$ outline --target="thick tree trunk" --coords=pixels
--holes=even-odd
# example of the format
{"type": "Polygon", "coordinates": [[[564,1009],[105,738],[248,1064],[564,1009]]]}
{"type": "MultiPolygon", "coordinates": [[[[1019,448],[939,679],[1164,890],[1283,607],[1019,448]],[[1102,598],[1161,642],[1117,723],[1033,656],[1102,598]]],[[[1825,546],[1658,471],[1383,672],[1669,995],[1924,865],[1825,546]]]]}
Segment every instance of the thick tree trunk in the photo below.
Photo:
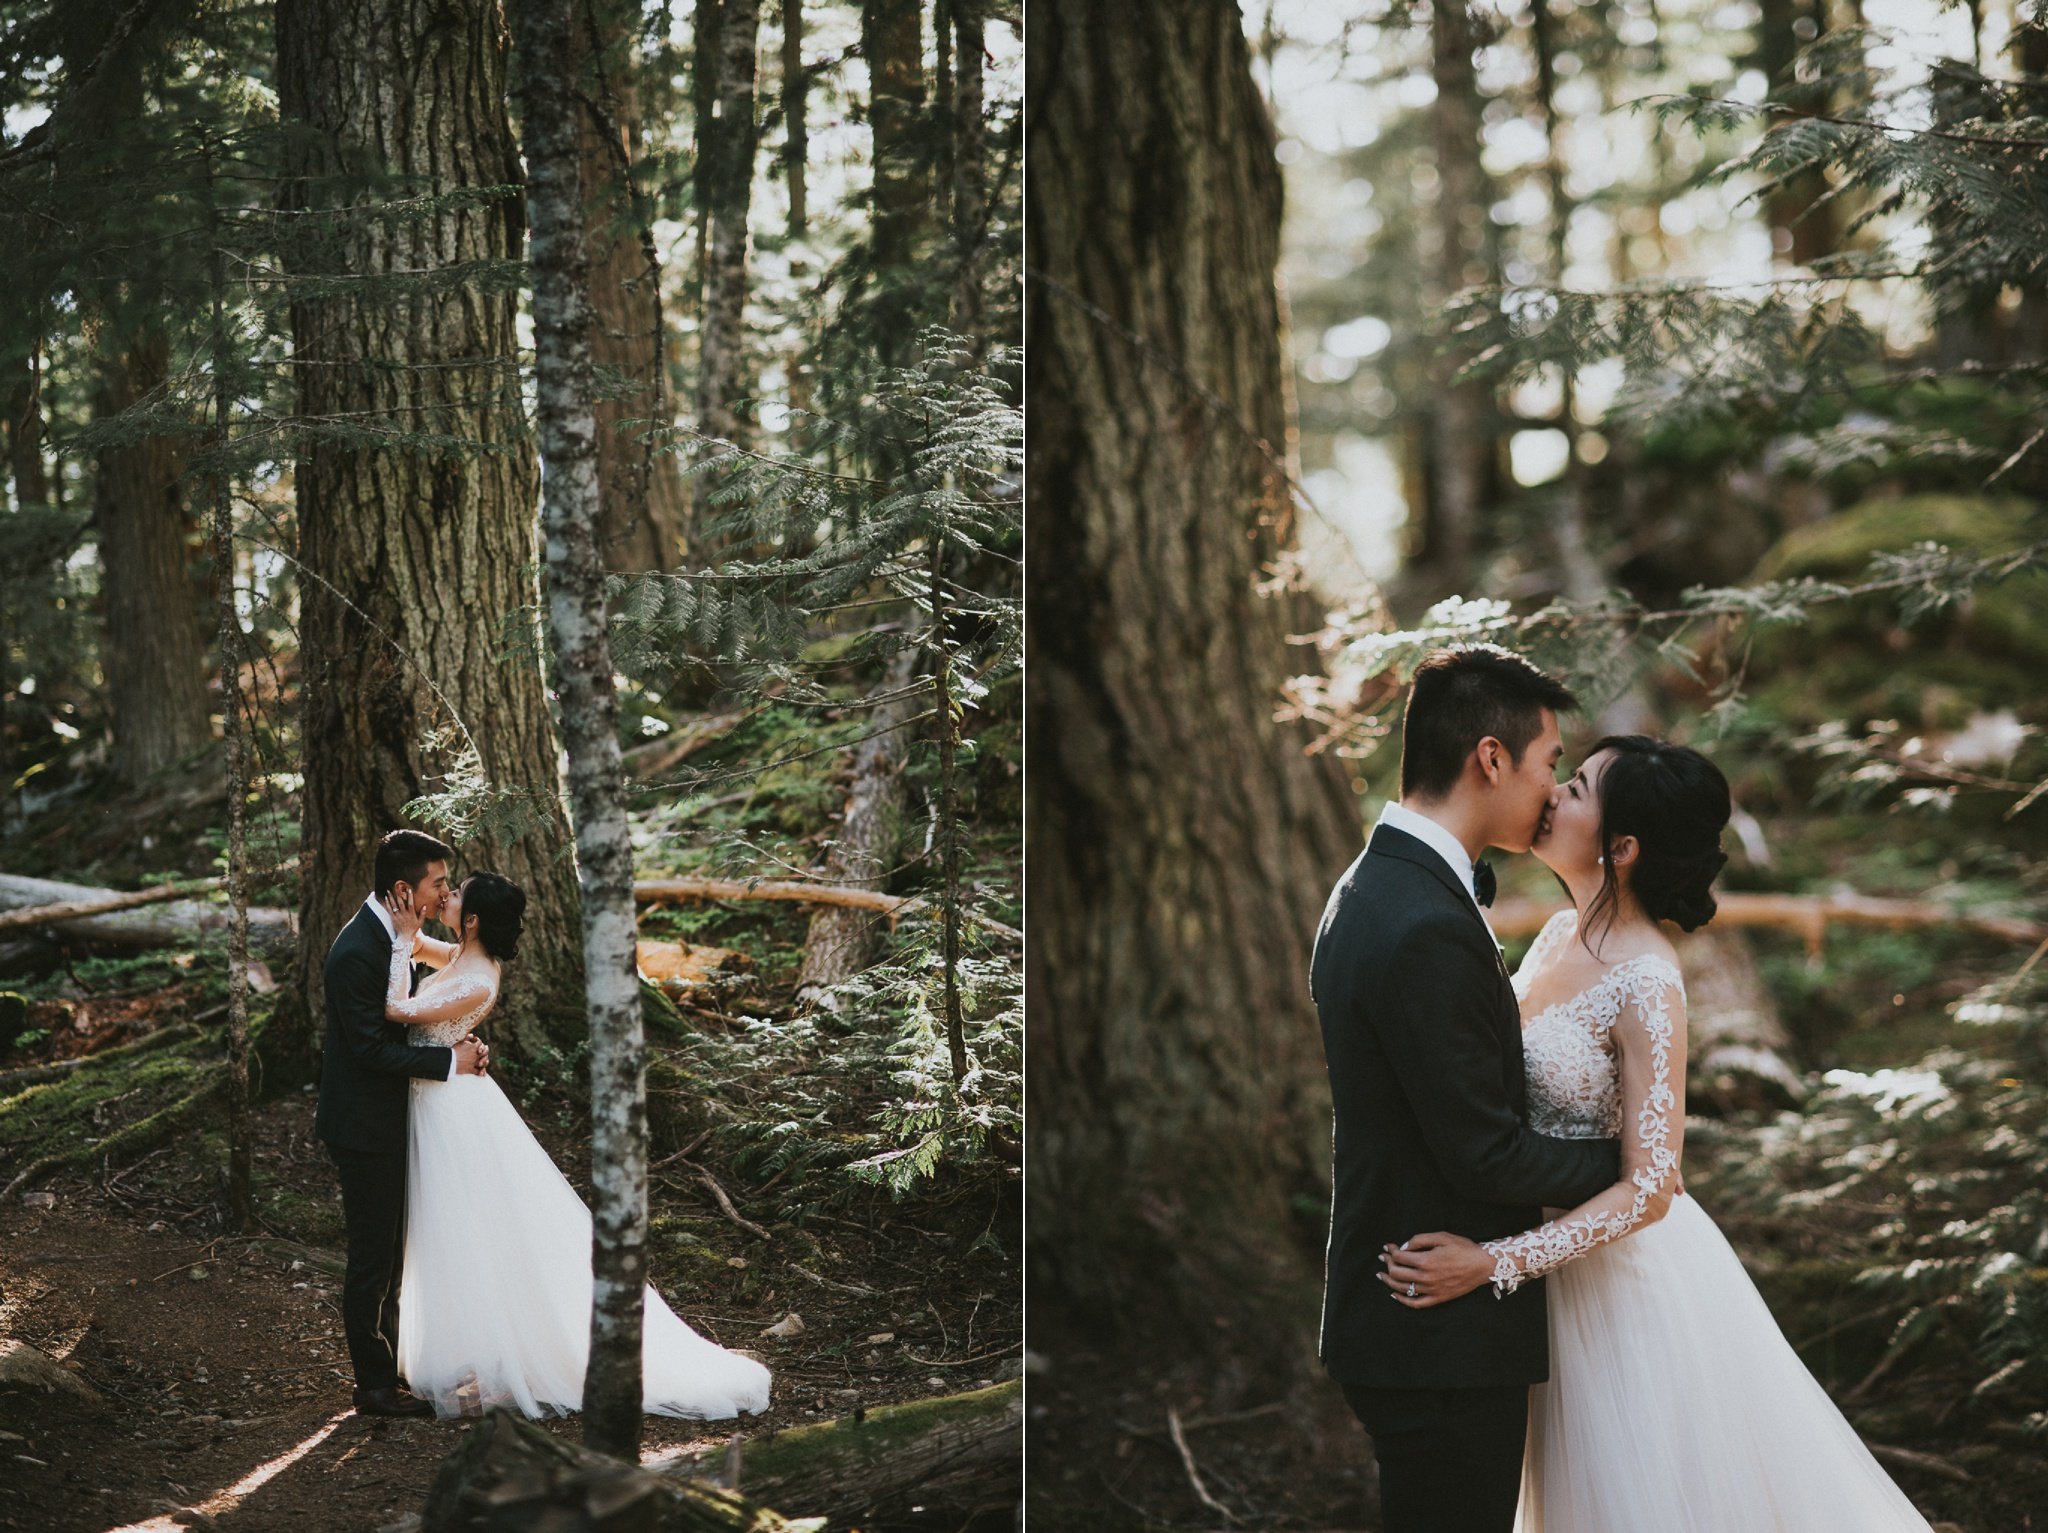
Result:
{"type": "Polygon", "coordinates": [[[1214,1336],[1256,1314],[1261,1355],[1290,1376],[1305,1362],[1318,1248],[1290,1223],[1289,1200],[1324,1196],[1329,1141],[1325,1071],[1304,977],[1323,896],[1362,840],[1354,798],[1335,759],[1305,756],[1306,735],[1274,722],[1282,683],[1303,661],[1286,637],[1315,626],[1300,600],[1259,593],[1291,523],[1281,325],[1274,280],[1283,191],[1236,4],[1052,0],[1034,11],[1029,70],[1028,354],[1033,358],[1029,463],[1027,794],[1030,1176],[1035,1319],[1122,1315],[1214,1336]]]}
{"type": "Polygon", "coordinates": [[[7,402],[7,427],[9,466],[16,510],[49,505],[49,483],[42,449],[45,421],[40,400],[40,378],[33,354],[23,357],[18,378],[9,391],[7,402]]]}
{"type": "MultiPolygon", "coordinates": [[[[122,783],[133,784],[211,743],[206,677],[207,659],[200,590],[194,581],[180,455],[171,436],[149,435],[100,450],[95,483],[94,518],[101,560],[106,639],[103,661],[114,740],[110,767],[122,783]]],[[[130,337],[104,360],[94,410],[102,421],[129,410],[167,382],[169,346],[162,332],[152,329],[130,337]]]]}
{"type": "Polygon", "coordinates": [[[877,278],[886,287],[902,286],[916,255],[917,238],[926,225],[930,201],[930,178],[918,128],[926,107],[921,0],[862,0],[862,49],[871,78],[870,120],[874,162],[872,252],[877,278]]]}
{"type": "Polygon", "coordinates": [[[799,240],[806,235],[808,218],[807,182],[809,77],[801,59],[804,33],[802,0],[781,0],[781,91],[786,134],[783,153],[788,189],[788,236],[799,240]]]}
{"type": "Polygon", "coordinates": [[[634,41],[639,10],[622,0],[580,0],[572,21],[571,45],[580,59],[585,106],[578,114],[584,226],[593,319],[589,336],[594,365],[621,373],[634,392],[596,399],[598,472],[602,495],[601,556],[609,571],[673,569],[683,558],[687,492],[676,453],[665,448],[650,450],[644,427],[621,432],[620,421],[650,421],[663,428],[673,425],[666,370],[667,330],[661,302],[660,271],[645,208],[635,199],[631,167],[640,129],[634,41]]]}
{"type": "Polygon", "coordinates": [[[692,187],[695,218],[693,252],[687,281],[691,310],[701,333],[704,318],[705,286],[709,258],[711,178],[718,160],[717,138],[720,126],[716,110],[721,55],[719,45],[724,0],[694,0],[691,20],[692,32],[691,80],[693,137],[692,187]]]}
{"type": "MultiPolygon", "coordinates": [[[[905,651],[888,673],[885,690],[899,694],[877,708],[867,723],[868,734],[853,754],[851,782],[838,831],[821,878],[827,887],[878,891],[897,861],[905,805],[902,772],[912,737],[908,725],[924,699],[907,692],[915,672],[915,652],[905,651]]],[[[873,963],[885,917],[873,910],[846,906],[823,906],[811,917],[796,994],[802,1005],[827,1004],[829,987],[842,983],[873,963]]]]}
{"type": "MultiPolygon", "coordinates": [[[[296,466],[300,562],[306,571],[302,614],[304,785],[301,988],[316,1040],[323,1014],[321,971],[327,947],[368,891],[373,842],[473,744],[491,786],[518,796],[529,817],[523,833],[482,833],[463,845],[459,868],[493,868],[526,888],[526,944],[495,1024],[502,1054],[517,1059],[542,1045],[541,1013],[563,1046],[583,1037],[582,1008],[537,1009],[535,997],[580,993],[575,876],[566,857],[553,727],[540,671],[530,661],[502,658],[507,616],[536,604],[535,463],[519,396],[515,297],[500,265],[520,255],[521,217],[517,198],[391,216],[372,206],[335,218],[331,248],[303,245],[293,253],[297,276],[346,273],[350,282],[298,297],[292,308],[301,411],[312,434],[296,466]],[[460,444],[362,441],[364,433],[429,433],[460,444]],[[426,745],[431,730],[455,746],[426,745]]],[[[279,104],[292,135],[292,205],[331,209],[364,201],[357,175],[386,171],[420,193],[437,195],[517,182],[520,175],[506,112],[505,46],[496,5],[479,0],[279,0],[279,104]]]]}
{"type": "Polygon", "coordinates": [[[986,226],[983,0],[951,0],[956,42],[956,99],[952,126],[953,226],[958,268],[952,307],[954,330],[979,340],[985,327],[981,251],[986,226]]]}
{"type": "MultiPolygon", "coordinates": [[[[1764,73],[1772,100],[1827,110],[1810,86],[1802,87],[1795,74],[1795,61],[1800,50],[1818,38],[1827,25],[1826,6],[1817,0],[1760,0],[1754,63],[1764,73]]],[[[1818,171],[1799,176],[1769,192],[1764,201],[1777,259],[1789,265],[1806,266],[1836,248],[1836,205],[1814,206],[1829,188],[1818,171]]],[[[1773,125],[1782,125],[1792,119],[1778,117],[1773,125]]]]}
{"type": "Polygon", "coordinates": [[[931,140],[933,159],[933,221],[940,229],[948,228],[952,225],[955,163],[953,126],[957,109],[953,53],[955,42],[951,0],[932,0],[933,46],[932,97],[934,127],[938,130],[931,140]]]}
{"type": "Polygon", "coordinates": [[[751,190],[758,137],[755,107],[760,0],[724,0],[719,27],[715,156],[705,178],[707,200],[704,215],[710,225],[697,404],[699,430],[711,437],[736,442],[744,440],[746,425],[737,407],[745,386],[744,311],[748,286],[747,263],[751,190]]]}
{"type": "Polygon", "coordinates": [[[590,1018],[594,1285],[590,1347],[583,1393],[585,1444],[636,1462],[642,1421],[642,1319],[647,1221],[647,1140],[644,1043],[635,952],[636,917],[613,674],[598,537],[600,504],[598,425],[592,403],[591,310],[579,191],[578,127],[569,41],[571,0],[515,0],[512,12],[521,57],[520,90],[528,153],[539,437],[543,464],[543,510],[550,633],[568,763],[569,790],[581,881],[586,1010],[590,1018]]]}

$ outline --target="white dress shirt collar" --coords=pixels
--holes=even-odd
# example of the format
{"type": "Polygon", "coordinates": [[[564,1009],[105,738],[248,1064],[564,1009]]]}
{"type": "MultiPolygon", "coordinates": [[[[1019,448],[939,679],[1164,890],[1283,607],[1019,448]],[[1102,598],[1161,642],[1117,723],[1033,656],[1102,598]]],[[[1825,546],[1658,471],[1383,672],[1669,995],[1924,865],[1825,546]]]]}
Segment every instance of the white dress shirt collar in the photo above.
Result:
{"type": "Polygon", "coordinates": [[[387,939],[395,945],[397,941],[395,929],[389,913],[374,892],[365,899],[365,907],[369,909],[386,931],[387,939]]]}
{"type": "Polygon", "coordinates": [[[1414,837],[1439,855],[1477,906],[1473,875],[1473,863],[1459,838],[1442,825],[1419,812],[1396,802],[1385,805],[1377,823],[1414,837]]]}

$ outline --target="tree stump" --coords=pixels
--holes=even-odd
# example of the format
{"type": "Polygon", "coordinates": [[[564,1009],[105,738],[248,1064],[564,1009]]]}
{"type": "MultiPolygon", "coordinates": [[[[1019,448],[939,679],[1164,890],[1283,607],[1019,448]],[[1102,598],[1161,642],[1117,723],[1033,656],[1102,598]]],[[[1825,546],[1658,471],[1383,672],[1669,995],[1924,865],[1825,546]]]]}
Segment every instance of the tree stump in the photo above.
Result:
{"type": "Polygon", "coordinates": [[[422,1514],[421,1533],[722,1533],[815,1533],[823,1519],[791,1520],[715,1486],[658,1475],[552,1435],[512,1412],[493,1408],[480,1424],[468,1430],[438,1471],[422,1514]]]}
{"type": "Polygon", "coordinates": [[[1775,1108],[1796,1105],[1809,1093],[1802,1075],[1785,1057],[1792,1041],[1763,981],[1748,941],[1740,931],[1711,928],[1680,937],[1677,948],[1686,983],[1688,1036],[1692,1091],[1725,1113],[1739,1109],[1775,1108]]]}

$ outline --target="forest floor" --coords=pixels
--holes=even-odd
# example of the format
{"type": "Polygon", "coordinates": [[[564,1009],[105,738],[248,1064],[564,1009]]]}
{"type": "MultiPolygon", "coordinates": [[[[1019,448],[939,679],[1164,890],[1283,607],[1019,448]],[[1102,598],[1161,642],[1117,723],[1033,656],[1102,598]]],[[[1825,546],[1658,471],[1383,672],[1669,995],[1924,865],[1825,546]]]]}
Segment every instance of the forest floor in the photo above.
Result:
{"type": "MultiPolygon", "coordinates": [[[[218,1187],[211,1134],[161,1153],[123,1176],[60,1176],[40,1185],[52,1204],[0,1206],[0,1332],[62,1360],[106,1402],[98,1411],[0,1409],[0,1529],[89,1533],[132,1526],[365,1531],[414,1513],[467,1423],[368,1419],[353,1414],[338,1306],[339,1228],[302,1245],[288,1219],[273,1239],[208,1238],[218,1187]]],[[[655,1261],[655,1283],[692,1326],[727,1346],[758,1352],[776,1372],[772,1411],[731,1424],[648,1417],[643,1461],[846,1414],[855,1408],[969,1389],[1018,1374],[1022,1324],[1011,1254],[961,1253],[979,1232],[930,1227],[931,1212],[900,1218],[879,1201],[865,1218],[818,1218],[814,1228],[775,1225],[766,1244],[735,1227],[684,1274],[675,1259],[655,1261]],[[804,1321],[801,1335],[779,1339],[761,1333],[792,1312],[804,1321]]],[[[281,1210],[339,1209],[334,1172],[312,1134],[313,1098],[298,1093],[259,1109],[259,1179],[270,1224],[281,1210]]],[[[576,1145],[549,1144],[565,1171],[588,1192],[576,1145]]],[[[581,1424],[573,1417],[546,1425],[573,1438],[581,1424]]]]}
{"type": "MultiPolygon", "coordinates": [[[[362,1533],[413,1515],[466,1424],[356,1417],[339,1313],[343,1234],[335,1170],[313,1135],[314,1088],[282,1081],[258,1092],[253,1183],[261,1235],[224,1234],[225,1114],[127,1164],[78,1159],[0,1201],[0,1333],[59,1359],[101,1397],[100,1409],[70,1410],[0,1388],[0,1531],[93,1533],[138,1526],[362,1533]]],[[[1022,1372],[1021,1173],[987,1159],[945,1157],[900,1196],[851,1176],[844,1162],[877,1148],[876,1119],[901,1092],[889,1016],[808,1019],[792,999],[809,913],[797,905],[709,901],[643,910],[641,937],[733,951],[745,970],[730,993],[668,994],[681,1010],[650,1016],[650,1278],[682,1318],[724,1346],[756,1352],[775,1372],[772,1410],[732,1424],[647,1417],[642,1456],[648,1463],[888,1403],[971,1390],[1022,1372]],[[709,1173],[765,1239],[733,1220],[695,1173],[709,1173]],[[795,1314],[800,1332],[764,1335],[795,1314]]],[[[49,1152],[85,1150],[176,1100],[220,1066],[226,964],[217,943],[181,950],[62,958],[0,985],[26,1000],[26,1030],[0,1040],[0,1067],[13,1070],[125,1049],[54,1081],[0,1092],[0,1186],[49,1152]]],[[[720,846],[742,835],[803,867],[842,803],[841,759],[813,748],[857,726],[770,711],[720,735],[698,758],[721,770],[764,759],[797,758],[711,805],[658,792],[634,815],[639,876],[733,871],[720,846]]],[[[135,793],[58,795],[0,842],[6,871],[128,889],[214,871],[222,849],[219,773],[204,761],[135,793]]],[[[1007,736],[982,759],[986,810],[970,861],[1011,923],[1020,882],[1012,743],[1007,736]]],[[[510,1073],[500,1081],[578,1193],[589,1195],[587,1111],[563,1085],[530,1091],[510,1073]]],[[[282,862],[296,846],[297,801],[269,795],[251,856],[282,862]]],[[[935,1508],[887,1526],[961,1530],[965,1511],[935,1508]]],[[[261,970],[251,1025],[268,1016],[271,973],[261,970]]],[[[254,901],[294,906],[296,890],[271,883],[254,901]]],[[[1009,1506],[966,1521],[966,1526],[1009,1526],[1009,1506]]],[[[575,1417],[544,1423],[560,1436],[581,1434],[575,1417]]]]}

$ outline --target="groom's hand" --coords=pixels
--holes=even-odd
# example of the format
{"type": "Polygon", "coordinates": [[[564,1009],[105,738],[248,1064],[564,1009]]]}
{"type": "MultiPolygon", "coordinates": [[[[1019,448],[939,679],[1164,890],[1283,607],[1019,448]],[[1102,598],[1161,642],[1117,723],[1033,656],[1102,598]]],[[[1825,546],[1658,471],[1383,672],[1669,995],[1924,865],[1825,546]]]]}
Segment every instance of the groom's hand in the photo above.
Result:
{"type": "Polygon", "coordinates": [[[456,1074],[485,1074],[488,1067],[488,1047],[473,1035],[467,1035],[454,1046],[456,1074]]]}
{"type": "Polygon", "coordinates": [[[1495,1259],[1481,1246],[1461,1236],[1439,1232],[1415,1236],[1400,1246],[1385,1246],[1380,1258],[1386,1269],[1378,1276],[1397,1302],[1414,1309],[1429,1308],[1463,1296],[1491,1281],[1495,1259]]]}

